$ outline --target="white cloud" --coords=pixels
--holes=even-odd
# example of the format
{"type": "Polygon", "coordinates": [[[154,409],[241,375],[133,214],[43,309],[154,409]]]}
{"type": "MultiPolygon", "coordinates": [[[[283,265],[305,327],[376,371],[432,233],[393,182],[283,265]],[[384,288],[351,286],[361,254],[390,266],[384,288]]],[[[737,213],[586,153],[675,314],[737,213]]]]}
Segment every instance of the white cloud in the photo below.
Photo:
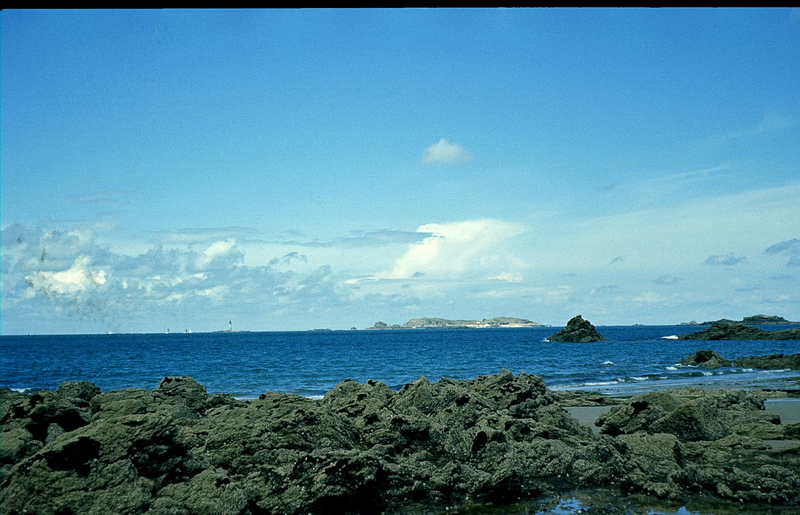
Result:
{"type": "Polygon", "coordinates": [[[800,182],[777,188],[663,204],[652,204],[641,211],[582,218],[570,212],[531,217],[523,224],[491,218],[421,225],[415,231],[367,230],[317,246],[296,242],[256,240],[212,229],[181,231],[181,237],[123,252],[120,246],[98,240],[99,229],[65,222],[39,226],[5,225],[2,231],[2,284],[3,328],[12,332],[45,331],[44,322],[58,332],[67,323],[75,332],[110,329],[141,331],[171,327],[219,329],[231,319],[253,329],[368,326],[382,318],[399,323],[416,316],[474,317],[503,315],[520,316],[547,323],[561,323],[577,312],[602,314],[604,323],[648,322],[657,323],[703,318],[737,317],[762,311],[797,318],[796,277],[785,273],[800,257],[796,220],[800,218],[800,182]],[[746,285],[757,285],[761,290],[741,290],[746,285]],[[613,291],[602,285],[617,285],[613,291]]]}
{"type": "Polygon", "coordinates": [[[447,139],[443,138],[436,143],[430,146],[423,151],[422,164],[454,164],[464,162],[471,160],[474,157],[461,146],[454,143],[450,143],[447,139]]]}
{"type": "Polygon", "coordinates": [[[487,278],[490,280],[495,280],[516,283],[523,282],[524,278],[522,274],[518,273],[503,272],[495,276],[487,278]]]}
{"type": "Polygon", "coordinates": [[[2,228],[2,287],[3,327],[15,332],[44,331],[64,332],[67,325],[77,332],[100,330],[151,330],[187,324],[197,329],[202,325],[215,330],[208,312],[224,313],[224,319],[252,317],[255,328],[271,327],[265,323],[280,309],[284,316],[312,311],[316,306],[339,306],[351,295],[330,266],[310,263],[318,259],[280,248],[261,264],[245,265],[243,252],[233,238],[209,242],[204,237],[198,242],[159,244],[134,255],[123,254],[95,242],[91,231],[81,232],[26,227],[19,223],[2,228]]]}
{"type": "Polygon", "coordinates": [[[35,291],[40,291],[49,296],[53,295],[70,294],[81,292],[106,283],[106,272],[102,270],[92,270],[91,261],[87,255],[76,258],[71,267],[65,270],[53,272],[49,271],[38,271],[25,277],[35,291]]]}
{"type": "Polygon", "coordinates": [[[525,231],[525,227],[519,224],[490,219],[483,219],[439,224],[434,223],[420,226],[418,232],[431,234],[421,242],[409,245],[404,255],[397,259],[391,268],[375,276],[380,279],[409,279],[422,276],[427,280],[458,280],[491,277],[508,279],[517,277],[516,272],[508,270],[519,266],[520,262],[514,259],[508,248],[509,240],[525,231]]]}
{"type": "Polygon", "coordinates": [[[217,241],[211,244],[204,250],[200,254],[197,259],[195,264],[197,269],[204,270],[216,262],[222,261],[224,265],[228,265],[232,261],[238,261],[241,255],[235,250],[236,242],[234,239],[230,238],[223,241],[217,241]]]}

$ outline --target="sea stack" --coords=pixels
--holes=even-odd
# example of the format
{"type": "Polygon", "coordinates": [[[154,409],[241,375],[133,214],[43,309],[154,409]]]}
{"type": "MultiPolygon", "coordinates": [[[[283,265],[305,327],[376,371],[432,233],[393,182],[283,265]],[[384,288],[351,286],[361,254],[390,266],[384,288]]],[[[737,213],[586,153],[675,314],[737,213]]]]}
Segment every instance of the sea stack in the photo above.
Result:
{"type": "Polygon", "coordinates": [[[583,343],[601,341],[606,340],[595,328],[589,321],[583,319],[581,315],[577,315],[570,320],[565,328],[559,331],[548,338],[549,341],[570,342],[576,342],[583,343]]]}

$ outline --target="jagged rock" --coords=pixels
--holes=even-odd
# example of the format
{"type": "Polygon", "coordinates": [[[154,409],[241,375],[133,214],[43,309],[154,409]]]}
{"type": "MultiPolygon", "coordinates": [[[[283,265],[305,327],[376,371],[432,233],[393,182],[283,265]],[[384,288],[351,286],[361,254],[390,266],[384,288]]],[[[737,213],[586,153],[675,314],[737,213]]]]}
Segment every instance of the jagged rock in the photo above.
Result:
{"type": "Polygon", "coordinates": [[[506,371],[463,381],[444,379],[433,383],[422,377],[397,391],[378,381],[344,381],[318,401],[291,394],[267,393],[252,401],[242,401],[225,394],[207,395],[203,387],[190,378],[169,378],[152,391],[136,389],[99,393],[87,385],[67,384],[56,393],[45,391],[4,397],[0,488],[2,513],[239,513],[328,513],[435,512],[472,503],[508,504],[522,499],[561,494],[588,487],[619,488],[622,493],[638,493],[684,501],[696,493],[797,507],[800,503],[800,446],[771,451],[758,437],[794,438],[800,429],[784,425],[763,410],[763,398],[746,392],[685,390],[639,396],[617,406],[600,419],[602,434],[596,436],[563,409],[558,396],[547,388],[541,377],[506,371]]]}
{"type": "Polygon", "coordinates": [[[734,359],[734,366],[751,368],[774,369],[787,369],[800,370],[800,353],[790,355],[776,354],[765,356],[742,357],[734,359]]]}
{"type": "Polygon", "coordinates": [[[197,417],[199,411],[204,408],[208,397],[205,387],[197,383],[192,377],[173,376],[175,377],[165,377],[159,384],[153,392],[153,396],[156,402],[173,407],[173,416],[180,417],[197,417]]]}
{"type": "Polygon", "coordinates": [[[565,328],[557,332],[548,338],[549,341],[570,342],[578,342],[583,343],[601,341],[606,340],[594,327],[589,321],[583,319],[581,315],[577,315],[570,320],[565,328]]]}
{"type": "Polygon", "coordinates": [[[88,402],[96,395],[100,393],[101,389],[89,381],[65,381],[59,385],[55,393],[60,397],[74,399],[79,399],[88,402]]]}
{"type": "Polygon", "coordinates": [[[738,323],[731,323],[728,321],[714,321],[710,327],[701,331],[687,334],[679,336],[679,339],[688,340],[783,340],[800,339],[800,328],[794,329],[788,329],[773,331],[768,331],[755,327],[746,326],[738,323]]]}
{"type": "Polygon", "coordinates": [[[698,441],[702,440],[711,441],[720,439],[732,433],[732,429],[719,414],[716,402],[707,398],[700,398],[683,403],[650,425],[649,431],[656,433],[668,433],[676,436],[682,441],[698,441]]]}
{"type": "Polygon", "coordinates": [[[43,390],[28,396],[16,396],[8,400],[8,405],[4,410],[2,419],[0,421],[5,431],[19,426],[30,432],[35,439],[43,442],[47,439],[48,429],[51,424],[58,424],[64,431],[71,431],[90,423],[92,417],[85,402],[80,400],[76,403],[74,399],[66,399],[49,390],[43,390]]]}
{"type": "Polygon", "coordinates": [[[684,470],[679,463],[681,456],[681,446],[676,436],[662,433],[656,434],[649,434],[642,432],[637,432],[633,434],[620,435],[616,440],[625,446],[626,455],[629,459],[631,471],[623,477],[622,488],[629,493],[644,493],[663,498],[678,498],[682,491],[680,484],[685,476],[684,470]]]}
{"type": "Polygon", "coordinates": [[[743,318],[741,323],[747,325],[766,325],[787,324],[791,324],[795,323],[788,320],[781,316],[771,315],[757,314],[759,315],[748,316],[743,318]]]}
{"type": "Polygon", "coordinates": [[[737,432],[744,435],[759,434],[780,435],[772,428],[780,422],[779,417],[764,410],[763,401],[758,395],[739,390],[707,390],[688,389],[671,392],[653,392],[634,397],[622,405],[616,406],[598,418],[596,424],[600,429],[600,433],[614,436],[644,431],[651,433],[666,433],[674,435],[684,442],[705,440],[710,441],[719,440],[737,432]]]}
{"type": "Polygon", "coordinates": [[[606,413],[600,416],[595,424],[600,428],[600,433],[615,436],[622,434],[630,434],[641,430],[645,430],[655,421],[665,416],[681,404],[680,400],[665,392],[651,392],[634,397],[625,403],[614,407],[606,413]]]}
{"type": "Polygon", "coordinates": [[[185,482],[169,485],[160,490],[148,513],[155,515],[202,514],[235,515],[242,513],[247,505],[247,494],[231,480],[224,471],[206,469],[185,482]]]}
{"type": "Polygon", "coordinates": [[[700,350],[680,362],[681,365],[688,366],[700,366],[709,369],[715,369],[723,367],[730,367],[732,363],[713,350],[700,350]]]}
{"type": "Polygon", "coordinates": [[[611,397],[606,397],[595,392],[589,392],[577,390],[564,390],[552,392],[557,396],[559,404],[564,407],[608,406],[616,405],[622,403],[622,400],[611,397]]]}
{"type": "Polygon", "coordinates": [[[31,456],[40,450],[45,445],[41,441],[34,439],[31,433],[26,429],[19,427],[6,430],[5,426],[0,441],[0,466],[1,478],[7,476],[13,465],[31,456]]]}
{"type": "Polygon", "coordinates": [[[17,464],[10,472],[8,483],[3,485],[3,513],[21,513],[26,510],[40,513],[77,512],[87,513],[142,512],[149,506],[154,490],[172,483],[184,481],[197,468],[185,445],[177,438],[178,429],[169,418],[155,414],[125,416],[103,420],[61,435],[25,461],[17,464]]]}
{"type": "Polygon", "coordinates": [[[138,388],[131,388],[102,393],[94,396],[90,402],[90,409],[96,419],[117,417],[138,414],[152,413],[157,410],[158,405],[151,391],[138,388]]]}

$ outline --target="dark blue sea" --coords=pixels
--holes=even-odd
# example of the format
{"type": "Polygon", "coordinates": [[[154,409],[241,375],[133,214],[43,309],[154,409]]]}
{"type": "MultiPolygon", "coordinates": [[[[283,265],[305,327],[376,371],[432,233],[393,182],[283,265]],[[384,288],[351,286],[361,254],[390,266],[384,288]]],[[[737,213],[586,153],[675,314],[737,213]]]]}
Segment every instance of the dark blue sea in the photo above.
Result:
{"type": "MultiPolygon", "coordinates": [[[[785,370],[757,370],[735,367],[710,370],[677,365],[681,360],[700,349],[713,349],[729,360],[742,356],[800,353],[800,341],[687,341],[664,338],[696,331],[703,327],[677,326],[609,326],[597,328],[609,341],[593,343],[546,342],[546,338],[559,329],[555,327],[488,329],[450,329],[281,332],[231,332],[203,333],[0,336],[0,385],[19,390],[54,389],[64,380],[88,380],[105,391],[133,387],[153,389],[164,376],[189,375],[205,386],[209,393],[226,392],[240,398],[254,398],[267,391],[288,392],[319,398],[343,380],[379,380],[396,389],[423,376],[434,382],[442,377],[465,380],[507,369],[542,376],[550,388],[558,390],[577,389],[611,394],[632,393],[683,386],[718,387],[777,387],[793,385],[800,372],[785,370]]],[[[764,326],[770,331],[792,326],[764,326]]]]}

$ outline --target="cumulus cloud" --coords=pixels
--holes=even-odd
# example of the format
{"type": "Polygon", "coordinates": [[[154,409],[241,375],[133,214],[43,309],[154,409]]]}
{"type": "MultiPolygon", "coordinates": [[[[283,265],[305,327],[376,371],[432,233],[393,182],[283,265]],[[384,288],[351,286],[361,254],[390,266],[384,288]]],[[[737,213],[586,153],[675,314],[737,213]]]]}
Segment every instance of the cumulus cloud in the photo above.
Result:
{"type": "Polygon", "coordinates": [[[737,257],[734,253],[730,253],[725,256],[717,255],[712,255],[707,258],[704,262],[706,264],[713,265],[730,266],[734,266],[742,263],[746,261],[746,258],[742,257],[737,257]]]}
{"type": "Polygon", "coordinates": [[[442,138],[437,143],[430,146],[423,151],[422,164],[455,164],[465,162],[470,160],[474,157],[460,145],[450,142],[446,139],[442,138]]]}
{"type": "Polygon", "coordinates": [[[398,258],[390,269],[375,275],[381,279],[409,279],[423,277],[429,280],[458,280],[468,278],[492,278],[496,280],[514,281],[522,277],[516,269],[521,266],[521,261],[515,260],[507,245],[512,238],[524,232],[526,228],[519,224],[490,219],[481,219],[439,224],[435,223],[420,226],[417,232],[430,234],[420,242],[408,246],[406,252],[398,258]]]}
{"type": "Polygon", "coordinates": [[[236,241],[231,238],[221,241],[217,241],[210,244],[207,248],[200,252],[196,261],[195,265],[198,270],[204,270],[214,266],[224,267],[232,265],[243,260],[243,254],[236,250],[236,241]]]}
{"type": "Polygon", "coordinates": [[[13,223],[2,230],[2,284],[3,326],[7,329],[9,320],[15,320],[15,331],[44,331],[41,322],[67,319],[91,325],[76,330],[146,330],[154,325],[177,326],[176,320],[194,320],[204,324],[210,313],[223,313],[226,320],[248,310],[260,319],[275,313],[306,312],[318,305],[333,305],[347,298],[348,291],[339,289],[338,279],[329,265],[312,264],[297,272],[295,264],[307,265],[309,260],[305,255],[284,250],[273,259],[267,259],[263,265],[244,265],[244,253],[234,238],[186,243],[157,244],[143,252],[132,255],[113,251],[98,243],[90,231],[44,229],[13,223]]]}
{"type": "Polygon", "coordinates": [[[79,256],[72,264],[69,269],[58,271],[37,271],[25,277],[35,292],[41,292],[48,296],[79,293],[106,283],[106,272],[102,270],[94,270],[91,265],[91,259],[87,256],[79,256]]]}

